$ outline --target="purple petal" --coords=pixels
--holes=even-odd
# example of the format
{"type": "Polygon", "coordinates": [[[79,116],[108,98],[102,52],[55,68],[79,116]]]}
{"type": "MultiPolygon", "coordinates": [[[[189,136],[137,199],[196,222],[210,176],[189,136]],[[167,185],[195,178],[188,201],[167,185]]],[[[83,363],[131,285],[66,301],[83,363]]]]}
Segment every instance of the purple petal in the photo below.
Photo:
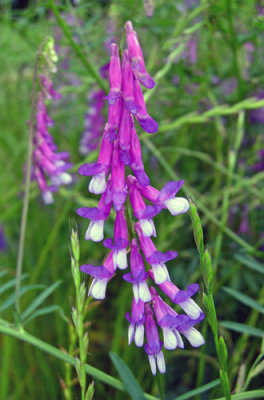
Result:
{"type": "Polygon", "coordinates": [[[158,206],[154,205],[147,205],[143,211],[139,213],[135,214],[135,217],[141,219],[149,219],[153,217],[158,214],[161,210],[162,208],[158,206]]]}
{"type": "Polygon", "coordinates": [[[88,264],[83,264],[85,265],[80,266],[80,270],[83,272],[88,274],[96,278],[100,279],[109,278],[109,279],[114,275],[108,271],[104,266],[98,266],[96,267],[92,265],[88,264]]]}
{"type": "MultiPolygon", "coordinates": [[[[183,326],[185,324],[189,322],[190,318],[186,315],[178,315],[174,316],[169,314],[167,314],[157,323],[162,327],[175,327],[177,330],[179,326],[183,326]]],[[[194,321],[193,319],[192,321],[194,321]]]]}
{"type": "Polygon", "coordinates": [[[173,251],[169,251],[165,253],[163,253],[159,251],[155,251],[151,254],[152,255],[145,260],[150,264],[155,264],[164,263],[177,257],[178,256],[177,252],[173,251]]]}
{"type": "Polygon", "coordinates": [[[179,304],[186,301],[196,293],[199,289],[199,285],[195,283],[190,285],[189,285],[186,290],[180,290],[175,296],[173,300],[174,303],[179,304]]]}
{"type": "Polygon", "coordinates": [[[143,186],[148,186],[150,184],[150,180],[145,171],[143,170],[145,169],[137,170],[134,169],[133,171],[139,183],[143,186]]]}
{"type": "Polygon", "coordinates": [[[80,175],[90,176],[99,174],[100,173],[107,171],[109,167],[103,164],[95,163],[91,163],[87,164],[84,164],[80,167],[78,171],[80,175]]]}
{"type": "Polygon", "coordinates": [[[92,220],[105,220],[106,217],[104,212],[102,210],[95,207],[95,208],[84,207],[76,210],[77,214],[82,217],[92,220]]]}
{"type": "Polygon", "coordinates": [[[164,187],[161,190],[156,200],[157,202],[161,202],[167,200],[167,199],[175,197],[176,193],[180,190],[184,182],[184,180],[179,180],[181,181],[173,181],[166,183],[164,187]]]}
{"type": "Polygon", "coordinates": [[[135,283],[143,281],[147,279],[148,277],[148,273],[145,271],[140,271],[140,273],[134,278],[133,278],[131,273],[126,273],[128,274],[123,275],[123,279],[130,283],[135,283]]]}
{"type": "Polygon", "coordinates": [[[107,238],[109,239],[104,240],[103,244],[104,246],[105,247],[109,249],[114,249],[114,247],[115,247],[112,239],[111,238],[107,238]]]}
{"type": "Polygon", "coordinates": [[[150,75],[147,72],[143,74],[137,74],[137,76],[142,85],[149,89],[152,89],[156,84],[155,82],[150,75]]]}
{"type": "Polygon", "coordinates": [[[158,123],[153,119],[149,116],[145,118],[137,118],[140,125],[143,130],[149,133],[154,133],[158,131],[158,123]]]}
{"type": "Polygon", "coordinates": [[[159,353],[162,347],[163,343],[163,342],[159,340],[159,342],[152,343],[152,346],[148,343],[145,344],[144,348],[145,352],[149,355],[155,355],[159,353]]]}

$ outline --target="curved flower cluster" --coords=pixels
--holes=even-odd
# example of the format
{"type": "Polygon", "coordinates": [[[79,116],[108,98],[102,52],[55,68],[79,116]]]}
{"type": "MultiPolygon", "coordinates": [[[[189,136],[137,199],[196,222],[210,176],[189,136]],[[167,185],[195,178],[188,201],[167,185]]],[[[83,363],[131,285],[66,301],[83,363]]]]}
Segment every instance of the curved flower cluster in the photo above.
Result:
{"type": "Polygon", "coordinates": [[[184,181],[168,182],[160,191],[151,186],[142,161],[140,142],[135,129],[135,118],[146,132],[151,133],[157,131],[158,125],[147,112],[140,83],[151,89],[156,84],[146,70],[141,49],[131,22],[126,22],[126,36],[128,49],[124,50],[121,64],[118,48],[114,43],[111,47],[111,56],[109,72],[110,90],[108,97],[109,108],[108,115],[108,122],[105,127],[97,163],[82,165],[79,170],[80,175],[92,176],[89,186],[89,192],[102,195],[97,208],[84,207],[77,210],[78,215],[91,220],[84,238],[98,242],[104,239],[104,223],[109,216],[112,204],[116,213],[114,228],[114,240],[107,238],[103,243],[110,251],[103,264],[97,267],[87,264],[81,266],[80,270],[94,277],[88,293],[96,299],[104,299],[107,285],[118,269],[125,270],[128,266],[127,253],[130,246],[130,271],[122,277],[132,285],[133,297],[131,314],[127,313],[126,317],[130,324],[128,331],[129,345],[133,340],[138,347],[144,346],[144,339],[146,335],[145,351],[148,356],[152,372],[155,375],[157,366],[161,373],[165,372],[165,363],[162,351],[162,346],[169,350],[185,347],[181,335],[186,337],[192,346],[197,347],[204,343],[203,337],[193,326],[205,317],[201,310],[191,298],[198,290],[199,286],[195,284],[188,286],[187,290],[181,290],[172,283],[166,266],[167,262],[177,257],[177,253],[173,251],[162,253],[157,250],[150,237],[156,235],[153,217],[166,207],[173,216],[188,211],[189,205],[187,199],[176,196],[184,181]],[[125,203],[128,198],[136,221],[131,237],[128,236],[126,209],[125,203]],[[155,284],[173,303],[179,305],[185,313],[180,315],[161,298],[154,286],[155,284]],[[129,167],[133,174],[125,176],[125,166],[129,167]],[[163,333],[163,343],[160,339],[158,325],[163,333]],[[142,252],[149,266],[146,270],[142,252]],[[153,204],[146,205],[144,199],[153,204]]]}
{"type": "Polygon", "coordinates": [[[55,91],[52,81],[44,75],[40,75],[40,83],[41,89],[38,96],[36,118],[35,129],[33,141],[33,167],[32,171],[33,179],[36,179],[42,194],[43,199],[46,204],[49,204],[53,202],[53,192],[58,190],[58,187],[62,184],[68,184],[72,182],[72,176],[66,171],[73,165],[68,162],[69,154],[66,152],[57,152],[57,148],[48,130],[54,123],[49,116],[46,109],[45,99],[60,99],[61,95],[55,91]],[[46,182],[49,178],[50,183],[46,182]]]}

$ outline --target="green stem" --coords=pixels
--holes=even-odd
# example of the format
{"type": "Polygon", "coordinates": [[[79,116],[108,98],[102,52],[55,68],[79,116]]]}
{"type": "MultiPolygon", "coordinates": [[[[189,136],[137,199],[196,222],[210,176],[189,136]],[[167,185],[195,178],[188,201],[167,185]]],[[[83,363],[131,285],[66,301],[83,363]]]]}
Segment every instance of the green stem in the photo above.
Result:
{"type": "Polygon", "coordinates": [[[36,60],[34,68],[33,76],[32,95],[32,103],[30,119],[28,126],[29,126],[28,147],[25,184],[23,205],[21,221],[19,242],[17,262],[16,271],[15,304],[16,312],[20,315],[20,297],[19,297],[21,278],[22,269],[24,250],[24,246],[28,212],[29,198],[31,175],[32,163],[33,141],[34,131],[35,127],[35,123],[34,123],[36,111],[37,95],[36,89],[37,85],[37,78],[39,62],[44,46],[48,39],[46,38],[42,43],[37,53],[36,60]]]}
{"type": "Polygon", "coordinates": [[[74,50],[79,59],[80,59],[86,68],[89,73],[95,80],[99,85],[106,93],[107,89],[107,86],[96,70],[88,61],[81,48],[74,40],[68,26],[62,18],[58,9],[58,8],[55,3],[54,0],[49,0],[49,4],[57,20],[58,25],[60,26],[64,34],[67,38],[71,46],[74,50]]]}

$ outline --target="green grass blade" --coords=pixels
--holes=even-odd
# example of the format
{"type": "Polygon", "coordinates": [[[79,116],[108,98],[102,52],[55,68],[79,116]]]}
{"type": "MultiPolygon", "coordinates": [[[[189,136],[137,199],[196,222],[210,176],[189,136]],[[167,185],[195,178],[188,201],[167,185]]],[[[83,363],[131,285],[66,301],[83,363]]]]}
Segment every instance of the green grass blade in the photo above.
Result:
{"type": "MultiPolygon", "coordinates": [[[[26,285],[20,288],[20,297],[30,290],[40,289],[44,289],[46,286],[41,284],[37,284],[35,285],[26,285]]],[[[0,313],[2,312],[15,303],[15,294],[13,293],[1,304],[0,309],[0,313]]]]}
{"type": "Polygon", "coordinates": [[[67,318],[65,315],[63,310],[60,306],[56,305],[52,305],[50,306],[44,307],[39,309],[33,313],[26,319],[24,321],[24,325],[25,325],[37,317],[40,316],[55,312],[56,311],[58,311],[61,317],[67,322],[68,322],[67,318]]]}
{"type": "MultiPolygon", "coordinates": [[[[249,391],[242,393],[240,393],[232,395],[231,399],[234,400],[251,400],[259,398],[262,399],[264,398],[264,390],[251,390],[253,391],[249,391]]],[[[215,399],[216,400],[226,400],[224,399],[226,398],[223,397],[215,399]]]]}
{"type": "Polygon", "coordinates": [[[123,382],[126,389],[128,393],[133,400],[145,400],[144,393],[135,377],[129,368],[123,361],[116,353],[110,352],[110,357],[115,367],[118,372],[120,377],[123,382]]]}
{"type": "Polygon", "coordinates": [[[200,387],[196,389],[192,390],[173,399],[174,400],[185,400],[193,398],[195,396],[203,393],[221,384],[221,383],[220,379],[217,379],[200,387]]]}
{"type": "Polygon", "coordinates": [[[236,322],[230,321],[222,321],[221,324],[221,326],[227,329],[231,330],[245,334],[258,337],[264,337],[264,331],[263,331],[260,329],[244,324],[236,322]]]}
{"type": "Polygon", "coordinates": [[[250,257],[245,256],[241,254],[236,254],[234,258],[241,263],[251,269],[262,274],[264,274],[264,265],[258,262],[252,258],[250,257]]]}
{"type": "Polygon", "coordinates": [[[49,287],[40,294],[29,306],[22,314],[21,317],[22,320],[24,320],[40,305],[41,305],[44,300],[62,283],[62,281],[58,281],[53,284],[53,285],[49,287]]]}
{"type": "Polygon", "coordinates": [[[8,272],[7,270],[2,270],[4,271],[0,271],[0,278],[4,277],[8,272]]]}
{"type": "MultiPolygon", "coordinates": [[[[14,278],[4,284],[0,287],[0,295],[6,291],[7,290],[14,286],[15,286],[16,282],[16,278],[14,278]]],[[[24,274],[21,276],[21,280],[24,279],[27,275],[28,274],[24,274]]]]}
{"type": "Polygon", "coordinates": [[[224,287],[223,290],[230,295],[239,301],[247,306],[256,310],[263,314],[264,314],[264,307],[260,305],[257,301],[246,295],[234,289],[228,287],[224,287]]]}

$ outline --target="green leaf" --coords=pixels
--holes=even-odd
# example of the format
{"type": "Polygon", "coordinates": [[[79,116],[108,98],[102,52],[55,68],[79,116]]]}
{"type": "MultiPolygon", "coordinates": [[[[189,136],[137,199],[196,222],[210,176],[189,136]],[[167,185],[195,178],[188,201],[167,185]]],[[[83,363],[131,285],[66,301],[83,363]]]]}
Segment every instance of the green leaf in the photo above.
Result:
{"type": "Polygon", "coordinates": [[[120,377],[123,382],[126,389],[128,393],[133,400],[145,400],[145,397],[143,391],[135,377],[129,368],[116,353],[110,352],[110,357],[114,365],[118,372],[120,377]]]}
{"type": "MultiPolygon", "coordinates": [[[[253,391],[249,391],[232,395],[231,398],[233,400],[252,400],[258,398],[263,399],[264,397],[264,390],[251,390],[253,391]]],[[[225,397],[221,397],[214,400],[225,400],[225,397]]]]}
{"type": "MultiPolygon", "coordinates": [[[[19,297],[23,296],[27,291],[37,289],[43,289],[47,286],[40,284],[37,284],[33,285],[26,285],[20,288],[19,297]]],[[[0,309],[0,313],[15,303],[15,294],[13,293],[1,304],[0,309]]]]}
{"type": "Polygon", "coordinates": [[[60,306],[56,305],[53,305],[45,307],[39,309],[28,317],[28,318],[24,320],[24,326],[32,320],[39,316],[48,314],[53,312],[58,311],[61,317],[67,322],[68,322],[67,318],[65,315],[63,310],[60,306]]]}
{"type": "Polygon", "coordinates": [[[250,297],[234,289],[228,287],[224,287],[223,290],[239,301],[247,306],[256,310],[263,314],[264,314],[264,307],[262,306],[256,301],[250,297]]]}
{"type": "Polygon", "coordinates": [[[56,282],[53,285],[49,287],[45,290],[37,297],[36,298],[22,314],[21,317],[22,320],[26,319],[39,305],[41,305],[44,300],[63,282],[61,280],[56,282]]]}
{"type": "Polygon", "coordinates": [[[217,379],[200,387],[196,389],[190,391],[179,396],[172,400],[186,400],[194,397],[195,396],[205,392],[221,384],[220,379],[217,379]]]}
{"type": "Polygon", "coordinates": [[[0,271],[0,278],[1,278],[7,274],[9,272],[6,270],[2,270],[4,271],[0,271]]]}
{"type": "MultiPolygon", "coordinates": [[[[14,278],[4,284],[0,287],[0,294],[4,293],[5,291],[14,286],[15,286],[16,282],[16,278],[14,278]]],[[[28,274],[22,274],[20,279],[23,280],[27,275],[28,274]]]]}
{"type": "Polygon", "coordinates": [[[253,270],[262,274],[264,274],[264,265],[258,262],[252,258],[251,257],[247,257],[241,254],[236,254],[234,258],[249,268],[253,270]]]}
{"type": "Polygon", "coordinates": [[[263,331],[260,329],[244,324],[236,322],[230,321],[222,321],[221,324],[221,326],[227,329],[235,331],[253,336],[260,337],[262,338],[264,335],[264,331],[263,331]]]}
{"type": "Polygon", "coordinates": [[[224,370],[228,369],[227,368],[227,359],[228,357],[226,345],[223,337],[221,336],[219,340],[217,348],[218,356],[221,368],[224,370]]]}

